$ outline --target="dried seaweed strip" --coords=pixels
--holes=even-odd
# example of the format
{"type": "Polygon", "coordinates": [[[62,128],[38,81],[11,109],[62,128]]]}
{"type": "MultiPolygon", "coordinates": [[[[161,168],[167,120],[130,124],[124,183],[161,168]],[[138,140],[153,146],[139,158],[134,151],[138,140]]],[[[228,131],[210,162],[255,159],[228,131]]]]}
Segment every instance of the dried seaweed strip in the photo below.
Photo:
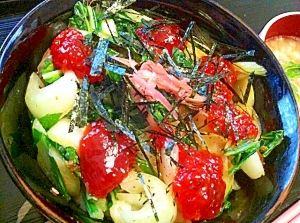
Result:
{"type": "Polygon", "coordinates": [[[173,18],[169,16],[166,16],[168,8],[162,7],[162,5],[155,5],[155,6],[149,9],[136,9],[141,12],[142,10],[142,14],[143,14],[151,18],[161,18],[165,20],[171,21],[178,24],[181,20],[173,18]]]}
{"type": "MultiPolygon", "coordinates": [[[[201,59],[197,61],[196,60],[195,65],[189,77],[192,78],[196,77],[197,76],[195,75],[199,73],[199,68],[202,61],[201,59]]],[[[201,76],[200,77],[201,79],[201,76]]]]}
{"type": "Polygon", "coordinates": [[[240,140],[239,139],[239,136],[237,127],[234,124],[232,113],[232,111],[230,109],[228,104],[226,102],[225,104],[225,112],[226,110],[225,115],[226,115],[225,118],[226,134],[226,138],[228,137],[229,133],[229,125],[231,125],[234,135],[236,141],[240,140]]]}
{"type": "Polygon", "coordinates": [[[169,141],[168,142],[165,149],[165,154],[168,156],[170,156],[173,149],[176,144],[175,141],[171,140],[169,141]]]}
{"type": "Polygon", "coordinates": [[[149,146],[148,147],[150,146],[146,144],[141,142],[139,138],[137,137],[136,136],[136,140],[135,140],[137,144],[140,151],[145,159],[145,160],[147,163],[152,173],[156,176],[158,176],[152,165],[148,156],[145,151],[145,146],[149,146]]]}
{"type": "Polygon", "coordinates": [[[206,94],[207,98],[205,102],[205,106],[207,112],[208,110],[209,112],[211,104],[216,102],[213,101],[213,100],[214,84],[209,84],[206,88],[206,94]]]}
{"type": "Polygon", "coordinates": [[[195,123],[192,118],[191,114],[189,114],[188,117],[192,127],[193,132],[195,133],[201,142],[205,147],[207,150],[208,148],[208,147],[205,141],[201,135],[201,134],[198,129],[195,123]]]}
{"type": "Polygon", "coordinates": [[[184,168],[185,167],[181,164],[171,156],[169,156],[169,157],[171,161],[176,167],[180,168],[184,168]]]}
{"type": "Polygon", "coordinates": [[[69,129],[68,131],[69,133],[74,131],[74,127],[76,126],[76,122],[79,109],[79,91],[76,95],[74,103],[74,106],[72,111],[71,114],[69,129]]]}
{"type": "Polygon", "coordinates": [[[192,41],[191,42],[193,46],[199,48],[199,49],[207,54],[209,54],[209,53],[211,49],[210,45],[211,47],[213,44],[213,42],[211,42],[211,38],[207,32],[201,28],[196,24],[195,24],[193,28],[193,34],[191,37],[192,41]],[[207,41],[210,40],[209,42],[207,41]]]}
{"type": "Polygon", "coordinates": [[[122,120],[123,118],[125,124],[126,122],[128,126],[130,118],[129,111],[130,111],[129,106],[129,100],[127,100],[128,96],[128,91],[127,86],[123,87],[126,89],[125,94],[127,95],[127,99],[126,97],[121,98],[123,99],[122,108],[122,113],[124,114],[122,120]]]}
{"type": "Polygon", "coordinates": [[[155,208],[154,203],[152,199],[152,195],[151,192],[145,183],[144,179],[141,173],[139,172],[138,171],[138,176],[140,180],[141,184],[142,183],[145,193],[148,198],[149,202],[150,200],[150,205],[152,209],[156,222],[159,222],[159,220],[157,212],[155,208]]]}
{"type": "Polygon", "coordinates": [[[245,57],[254,57],[255,55],[255,50],[248,50],[250,51],[236,52],[238,53],[226,54],[225,54],[221,56],[225,59],[230,59],[239,60],[245,57]]]}
{"type": "Polygon", "coordinates": [[[85,76],[82,83],[80,92],[79,97],[79,116],[77,116],[78,118],[78,124],[76,124],[80,127],[83,127],[87,125],[87,119],[88,107],[89,103],[88,99],[89,93],[88,95],[89,87],[89,80],[87,76],[85,76]]]}
{"type": "Polygon", "coordinates": [[[103,100],[108,95],[116,89],[116,86],[114,85],[108,85],[110,86],[105,86],[104,89],[103,88],[99,94],[98,93],[99,100],[103,100]]]}
{"type": "Polygon", "coordinates": [[[98,113],[104,120],[113,125],[114,125],[114,121],[110,118],[109,114],[105,108],[95,90],[93,84],[92,86],[91,84],[89,92],[90,91],[91,100],[94,105],[95,108],[98,113]]]}
{"type": "MultiPolygon", "coordinates": [[[[186,133],[186,136],[183,137],[186,138],[189,140],[191,146],[195,147],[193,148],[198,148],[198,144],[197,143],[193,132],[193,128],[187,123],[182,120],[181,121],[181,125],[184,129],[185,130],[177,133],[181,134],[182,132],[186,133]]],[[[182,141],[182,138],[179,140],[182,141]]]]}
{"type": "Polygon", "coordinates": [[[105,61],[107,49],[108,49],[109,41],[106,39],[100,39],[98,43],[97,47],[94,51],[92,62],[92,64],[90,74],[92,76],[97,76],[101,75],[104,61],[105,61]]]}
{"type": "MultiPolygon", "coordinates": [[[[122,44],[126,43],[125,46],[129,46],[134,48],[135,49],[137,53],[142,54],[146,52],[153,60],[154,56],[152,52],[151,47],[150,47],[142,42],[138,36],[137,35],[134,39],[132,35],[128,35],[128,33],[120,32],[119,31],[119,35],[121,36],[120,42],[118,42],[122,44]]],[[[130,32],[133,33],[135,32],[130,32]]]]}
{"type": "Polygon", "coordinates": [[[129,129],[125,124],[124,126],[120,120],[115,120],[115,122],[114,122],[116,127],[126,135],[130,138],[135,141],[137,141],[137,138],[134,132],[129,129]]]}
{"type": "Polygon", "coordinates": [[[126,73],[126,68],[114,65],[115,64],[105,63],[104,64],[104,69],[115,73],[122,76],[126,73]]]}
{"type": "Polygon", "coordinates": [[[248,81],[245,92],[243,96],[243,100],[246,105],[247,103],[251,89],[251,87],[253,84],[254,77],[253,75],[249,75],[248,81]]]}
{"type": "Polygon", "coordinates": [[[186,30],[183,36],[179,45],[176,49],[174,53],[172,54],[174,55],[178,49],[182,47],[190,34],[194,26],[195,22],[196,21],[191,21],[186,30]]]}
{"type": "Polygon", "coordinates": [[[184,75],[181,72],[181,70],[179,68],[173,60],[169,53],[167,49],[163,49],[163,55],[167,57],[166,58],[168,62],[174,69],[174,73],[176,77],[181,77],[184,75]]]}

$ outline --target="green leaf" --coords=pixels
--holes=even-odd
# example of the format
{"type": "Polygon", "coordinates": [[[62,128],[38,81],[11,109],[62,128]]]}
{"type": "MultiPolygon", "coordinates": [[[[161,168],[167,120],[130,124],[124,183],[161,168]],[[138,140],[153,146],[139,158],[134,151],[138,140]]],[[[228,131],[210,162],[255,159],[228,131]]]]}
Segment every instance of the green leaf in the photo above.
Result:
{"type": "Polygon", "coordinates": [[[107,202],[106,198],[100,198],[98,199],[89,195],[85,189],[84,185],[82,185],[83,190],[82,193],[84,202],[86,206],[88,212],[91,217],[95,219],[103,219],[104,217],[104,213],[107,209],[107,202]]]}
{"type": "Polygon", "coordinates": [[[33,136],[34,144],[37,144],[41,139],[43,135],[47,135],[46,131],[42,125],[39,121],[38,119],[34,119],[32,126],[32,134],[33,136]]]}
{"type": "Polygon", "coordinates": [[[41,70],[42,74],[44,74],[55,70],[55,69],[52,59],[53,58],[47,58],[44,62],[42,72],[41,70]]]}
{"type": "Polygon", "coordinates": [[[112,81],[117,82],[121,81],[122,80],[122,76],[117,73],[112,71],[108,71],[108,75],[112,81]]]}
{"type": "Polygon", "coordinates": [[[43,133],[36,129],[32,129],[32,131],[34,143],[35,144],[39,142],[43,134],[43,133]]]}
{"type": "Polygon", "coordinates": [[[76,148],[70,147],[66,147],[65,149],[64,158],[69,161],[71,161],[75,164],[79,164],[79,158],[75,149],[76,148]]]}
{"type": "Polygon", "coordinates": [[[157,175],[153,170],[147,161],[147,160],[142,159],[138,157],[136,157],[136,161],[138,165],[143,171],[144,172],[150,174],[154,176],[158,176],[157,175]]]}
{"type": "Polygon", "coordinates": [[[276,146],[277,146],[283,141],[284,137],[284,131],[282,130],[277,130],[265,134],[261,136],[261,148],[264,148],[260,150],[263,155],[263,157],[267,157],[273,150],[276,146]]]}
{"type": "Polygon", "coordinates": [[[243,141],[239,141],[236,147],[232,147],[225,150],[225,155],[228,156],[233,156],[237,155],[241,153],[247,153],[252,151],[255,150],[255,151],[259,149],[260,145],[260,142],[258,141],[242,140],[243,141]]]}
{"type": "Polygon", "coordinates": [[[83,30],[90,32],[92,31],[90,24],[88,20],[88,10],[86,5],[79,1],[74,5],[74,7],[73,12],[74,10],[74,16],[69,19],[69,25],[78,29],[83,30]]]}
{"type": "Polygon", "coordinates": [[[189,68],[193,68],[193,60],[189,58],[187,58],[184,52],[176,48],[173,48],[172,52],[173,56],[173,59],[177,65],[182,67],[189,68]]]}
{"type": "Polygon", "coordinates": [[[60,70],[56,70],[51,57],[47,57],[49,58],[45,59],[41,73],[42,73],[42,76],[46,83],[50,84],[57,80],[62,76],[63,72],[60,70]]]}
{"type": "Polygon", "coordinates": [[[57,123],[62,114],[63,113],[58,113],[54,114],[49,114],[45,116],[38,119],[41,124],[44,128],[45,130],[49,130],[53,125],[57,123]]]}
{"type": "Polygon", "coordinates": [[[47,84],[50,84],[54,82],[60,78],[63,74],[62,70],[56,70],[46,73],[42,74],[43,79],[44,79],[47,84]]]}
{"type": "Polygon", "coordinates": [[[72,161],[73,163],[78,165],[79,163],[79,158],[75,149],[76,148],[70,147],[72,146],[65,147],[56,142],[52,140],[47,136],[47,139],[49,143],[50,146],[50,143],[52,147],[55,148],[64,159],[64,160],[68,161],[72,161]]]}
{"type": "Polygon", "coordinates": [[[294,80],[298,79],[296,78],[294,79],[290,79],[291,86],[293,90],[294,94],[296,98],[296,100],[300,106],[300,91],[298,89],[297,83],[294,82],[294,80]]]}
{"type": "Polygon", "coordinates": [[[55,149],[51,144],[48,137],[46,135],[42,135],[40,140],[37,144],[38,149],[38,153],[37,160],[39,164],[44,172],[49,178],[55,186],[58,191],[68,200],[72,199],[71,198],[67,191],[61,174],[54,157],[55,156],[51,155],[56,153],[55,149]]]}
{"type": "Polygon", "coordinates": [[[150,104],[151,113],[159,122],[163,121],[169,113],[169,111],[160,103],[150,103],[149,106],[150,104]]]}
{"type": "Polygon", "coordinates": [[[225,150],[225,155],[228,156],[234,156],[233,160],[232,161],[233,166],[229,171],[230,173],[234,173],[239,170],[249,157],[259,150],[262,153],[263,157],[267,157],[273,150],[276,146],[277,146],[282,142],[284,137],[284,133],[283,130],[275,130],[262,135],[261,136],[260,140],[257,141],[253,140],[242,140],[237,143],[237,146],[234,146],[225,150]]]}
{"type": "Polygon", "coordinates": [[[252,155],[258,150],[256,150],[253,148],[254,149],[247,152],[243,152],[245,153],[240,154],[236,157],[234,157],[238,159],[234,159],[234,163],[233,167],[230,168],[229,173],[233,174],[238,171],[241,167],[251,155],[252,155]]]}
{"type": "Polygon", "coordinates": [[[234,158],[232,162],[233,163],[233,167],[230,168],[229,173],[233,173],[237,172],[250,156],[254,154],[260,147],[260,141],[253,141],[247,140],[243,140],[238,142],[237,146],[232,147],[225,150],[225,155],[228,156],[234,156],[234,158]]]}
{"type": "Polygon", "coordinates": [[[289,63],[283,66],[283,68],[285,72],[289,78],[294,78],[300,76],[300,64],[296,64],[292,62],[289,62],[289,63]]]}
{"type": "Polygon", "coordinates": [[[107,208],[109,209],[117,200],[117,194],[121,189],[119,185],[118,187],[117,187],[112,191],[108,194],[107,199],[107,208]]]}

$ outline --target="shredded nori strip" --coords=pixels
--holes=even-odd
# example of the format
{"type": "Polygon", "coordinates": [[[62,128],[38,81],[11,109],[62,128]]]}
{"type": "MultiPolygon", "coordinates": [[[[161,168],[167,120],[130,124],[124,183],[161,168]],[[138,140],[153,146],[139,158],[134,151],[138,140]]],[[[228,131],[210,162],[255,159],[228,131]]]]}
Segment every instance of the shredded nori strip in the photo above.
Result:
{"type": "Polygon", "coordinates": [[[76,123],[79,107],[79,91],[76,95],[75,101],[74,102],[74,106],[72,111],[71,114],[69,129],[68,131],[69,133],[74,131],[74,127],[75,127],[77,123],[76,123]]]}
{"type": "Polygon", "coordinates": [[[98,113],[104,120],[113,125],[114,125],[114,121],[110,118],[109,114],[102,103],[97,94],[95,90],[93,85],[91,85],[90,88],[90,92],[91,100],[93,103],[98,113]]]}
{"type": "Polygon", "coordinates": [[[90,74],[92,76],[97,76],[101,75],[104,61],[105,61],[106,53],[108,48],[109,42],[107,39],[100,39],[98,43],[97,47],[94,51],[93,56],[91,69],[90,74]]]}
{"type": "Polygon", "coordinates": [[[83,127],[87,125],[87,115],[89,102],[88,99],[89,82],[89,80],[87,76],[85,76],[82,83],[80,92],[79,97],[79,116],[77,116],[77,123],[76,125],[80,127],[83,127]]]}
{"type": "Polygon", "coordinates": [[[107,63],[104,63],[104,69],[110,71],[111,71],[117,74],[122,76],[123,75],[125,74],[126,70],[126,68],[125,68],[111,64],[107,63]]]}
{"type": "Polygon", "coordinates": [[[205,141],[201,135],[201,134],[192,118],[191,114],[188,115],[189,120],[191,123],[193,132],[194,132],[205,147],[207,150],[208,148],[208,147],[205,141]]]}
{"type": "Polygon", "coordinates": [[[254,76],[253,75],[249,75],[247,86],[245,92],[243,96],[243,102],[246,103],[247,103],[249,95],[251,90],[251,86],[253,85],[254,76]]]}
{"type": "Polygon", "coordinates": [[[141,173],[139,172],[138,171],[138,176],[140,180],[141,184],[142,183],[146,196],[147,196],[151,206],[156,222],[159,222],[159,218],[157,212],[155,208],[154,203],[152,199],[153,196],[152,196],[151,192],[147,186],[141,173]]]}
{"type": "Polygon", "coordinates": [[[179,68],[173,60],[169,53],[167,49],[163,49],[163,51],[162,51],[164,56],[165,56],[169,64],[174,68],[174,72],[175,76],[180,77],[182,77],[183,76],[179,68]]]}

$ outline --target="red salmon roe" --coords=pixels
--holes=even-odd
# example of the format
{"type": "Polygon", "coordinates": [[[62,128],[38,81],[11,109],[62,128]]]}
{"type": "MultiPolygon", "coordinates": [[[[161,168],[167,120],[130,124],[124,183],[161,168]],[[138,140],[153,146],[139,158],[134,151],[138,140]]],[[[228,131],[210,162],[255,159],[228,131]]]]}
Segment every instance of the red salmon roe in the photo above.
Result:
{"type": "Polygon", "coordinates": [[[139,27],[136,31],[137,36],[138,36],[143,43],[153,48],[155,53],[161,54],[163,48],[167,49],[170,55],[172,55],[172,51],[174,47],[177,48],[181,48],[179,49],[183,50],[185,45],[181,46],[180,45],[182,38],[180,34],[180,28],[178,25],[170,24],[161,24],[156,26],[155,26],[148,30],[147,30],[143,27],[139,27]]]}
{"type": "Polygon", "coordinates": [[[253,122],[252,118],[247,111],[242,110],[238,108],[235,104],[226,102],[226,100],[221,96],[215,98],[215,102],[210,105],[209,111],[207,111],[208,115],[207,122],[208,120],[208,126],[216,133],[225,137],[226,137],[234,143],[238,140],[242,140],[243,139],[256,137],[258,133],[258,128],[253,122]]]}
{"type": "MultiPolygon", "coordinates": [[[[83,79],[85,75],[90,75],[91,68],[87,62],[88,57],[92,55],[92,49],[83,43],[85,39],[81,32],[73,28],[69,28],[64,30],[58,35],[54,39],[50,48],[54,66],[59,69],[63,69],[63,72],[70,70],[74,71],[78,78],[83,79]]],[[[102,75],[96,77],[94,76],[90,76],[90,82],[94,83],[102,79],[102,75]]]]}
{"type": "Polygon", "coordinates": [[[225,195],[226,183],[222,180],[223,170],[223,165],[222,158],[216,154],[212,154],[205,150],[197,150],[191,149],[185,150],[182,145],[179,145],[179,164],[180,166],[177,171],[173,185],[173,189],[180,212],[181,211],[183,218],[197,221],[200,220],[207,220],[215,218],[220,213],[225,195]]]}
{"type": "MultiPolygon", "coordinates": [[[[205,68],[203,71],[203,67],[201,71],[210,76],[215,76],[216,74],[220,75],[224,75],[223,80],[230,86],[234,86],[232,85],[236,82],[238,73],[234,68],[231,62],[226,60],[222,58],[215,57],[211,59],[207,62],[208,58],[209,57],[206,56],[202,57],[202,67],[204,66],[205,68]]],[[[233,94],[227,86],[220,80],[219,80],[214,83],[214,93],[221,94],[225,97],[227,101],[231,101],[233,96],[233,94]]]]}
{"type": "Polygon", "coordinates": [[[135,153],[136,149],[134,145],[134,141],[124,134],[120,132],[116,133],[112,133],[108,131],[103,121],[99,120],[88,125],[82,138],[80,144],[79,153],[81,173],[87,190],[90,194],[100,198],[105,198],[108,194],[111,191],[121,183],[131,169],[135,161],[135,153]]]}

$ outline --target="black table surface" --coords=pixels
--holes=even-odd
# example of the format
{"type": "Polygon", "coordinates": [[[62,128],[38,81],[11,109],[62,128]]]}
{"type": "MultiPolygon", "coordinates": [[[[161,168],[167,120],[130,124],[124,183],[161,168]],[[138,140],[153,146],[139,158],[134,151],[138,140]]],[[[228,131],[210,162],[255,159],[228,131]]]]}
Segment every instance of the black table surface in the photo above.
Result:
{"type": "MultiPolygon", "coordinates": [[[[247,24],[252,29],[257,33],[259,33],[265,24],[273,17],[284,12],[300,10],[300,0],[231,0],[215,0],[220,4],[232,12],[247,24]]],[[[42,217],[36,209],[29,203],[19,191],[10,178],[3,165],[0,161],[0,222],[34,222],[38,223],[48,221],[43,217],[42,217]]],[[[23,16],[30,10],[42,1],[40,0],[0,0],[0,45],[2,43],[10,31],[23,16]]],[[[298,174],[291,190],[284,204],[279,207],[274,216],[276,216],[283,212],[287,208],[294,203],[300,198],[300,170],[298,174]]]]}

